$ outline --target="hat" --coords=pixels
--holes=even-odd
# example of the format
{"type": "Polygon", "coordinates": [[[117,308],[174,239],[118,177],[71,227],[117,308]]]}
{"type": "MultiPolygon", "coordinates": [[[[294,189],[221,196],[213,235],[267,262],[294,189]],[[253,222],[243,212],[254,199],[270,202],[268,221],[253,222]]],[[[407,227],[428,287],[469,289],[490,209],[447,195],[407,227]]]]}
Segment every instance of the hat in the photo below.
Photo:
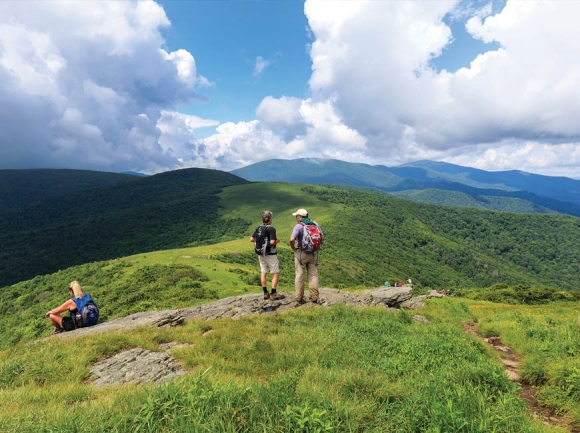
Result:
{"type": "Polygon", "coordinates": [[[296,216],[298,215],[303,217],[307,217],[308,215],[308,214],[307,210],[303,209],[299,209],[291,215],[296,216]]]}

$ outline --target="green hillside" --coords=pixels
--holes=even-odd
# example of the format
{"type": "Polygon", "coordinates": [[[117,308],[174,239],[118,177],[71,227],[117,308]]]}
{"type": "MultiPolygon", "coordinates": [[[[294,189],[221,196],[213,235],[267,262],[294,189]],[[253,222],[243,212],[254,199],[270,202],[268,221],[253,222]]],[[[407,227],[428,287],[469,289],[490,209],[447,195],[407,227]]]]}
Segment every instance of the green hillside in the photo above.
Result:
{"type": "Polygon", "coordinates": [[[187,169],[163,173],[107,187],[76,192],[5,211],[0,221],[0,286],[27,279],[78,264],[124,256],[137,253],[185,246],[208,241],[216,242],[225,236],[239,235],[246,227],[246,223],[236,218],[218,221],[219,200],[216,195],[225,186],[248,183],[242,179],[225,172],[203,169],[187,169]]]}
{"type": "MultiPolygon", "coordinates": [[[[349,289],[376,287],[387,281],[402,281],[411,276],[419,289],[448,289],[483,288],[498,283],[554,288],[560,290],[578,290],[580,219],[560,215],[528,215],[428,205],[382,195],[342,189],[284,184],[253,183],[224,187],[219,194],[205,199],[204,210],[213,209],[210,215],[198,216],[196,221],[204,222],[202,235],[194,224],[191,233],[175,229],[183,226],[171,225],[168,232],[157,233],[158,238],[177,243],[193,238],[196,247],[145,252],[122,259],[101,263],[88,260],[83,264],[0,289],[0,312],[4,317],[0,329],[12,343],[43,334],[46,325],[41,316],[63,297],[62,289],[73,279],[78,279],[97,297],[104,300],[103,314],[106,319],[151,309],[190,306],[192,302],[206,302],[220,296],[241,294],[259,290],[259,273],[256,257],[248,240],[254,227],[259,224],[261,210],[268,208],[274,212],[274,224],[282,241],[279,248],[281,265],[280,289],[291,290],[293,286],[293,255],[287,243],[295,220],[290,214],[299,207],[306,207],[324,229],[326,241],[320,254],[320,280],[322,286],[349,289]],[[222,235],[233,240],[220,243],[222,235]],[[13,326],[22,320],[26,326],[13,326]]],[[[156,225],[159,231],[166,230],[162,225],[156,225]]]]}
{"type": "Polygon", "coordinates": [[[399,192],[391,192],[392,195],[423,203],[435,204],[458,207],[465,207],[522,213],[557,213],[554,210],[534,203],[527,200],[511,197],[472,195],[459,191],[453,191],[433,189],[425,189],[423,190],[407,190],[399,192]]]}
{"type": "Polygon", "coordinates": [[[579,345],[573,334],[577,313],[572,306],[557,305],[553,308],[517,308],[452,299],[432,300],[420,312],[430,323],[417,322],[411,312],[390,313],[378,308],[305,308],[232,320],[194,321],[173,328],[144,327],[133,331],[107,333],[90,337],[47,338],[32,344],[20,344],[0,353],[0,431],[15,432],[59,431],[106,432],[338,432],[471,432],[564,433],[580,426],[577,383],[578,359],[564,354],[579,345]],[[164,343],[176,343],[181,346],[171,352],[188,373],[162,386],[125,384],[96,387],[90,382],[92,364],[136,347],[162,353],[164,343]],[[545,408],[565,420],[560,426],[528,411],[525,400],[520,397],[521,386],[509,380],[497,356],[488,346],[462,330],[463,323],[477,324],[485,335],[499,335],[522,356],[522,377],[531,383],[545,408]]]}
{"type": "MultiPolygon", "coordinates": [[[[485,336],[499,336],[522,356],[521,379],[534,388],[540,403],[574,426],[580,425],[578,408],[580,360],[576,297],[541,286],[577,290],[580,219],[561,215],[530,215],[429,205],[369,192],[279,183],[239,183],[225,175],[222,188],[195,178],[199,171],[171,173],[175,178],[143,187],[144,194],[126,202],[158,204],[162,195],[169,203],[177,183],[196,192],[197,200],[187,205],[206,230],[188,247],[145,252],[111,260],[81,264],[0,288],[0,431],[264,431],[283,432],[306,431],[456,431],[563,432],[568,430],[544,423],[530,414],[518,393],[519,386],[508,380],[496,355],[462,329],[469,322],[485,336]],[[281,291],[293,291],[293,257],[287,242],[295,220],[290,213],[304,206],[325,230],[326,242],[320,254],[320,286],[356,290],[373,288],[388,280],[414,278],[416,295],[432,288],[455,289],[480,301],[463,298],[430,299],[421,311],[390,314],[379,308],[307,308],[235,320],[195,321],[171,329],[141,329],[86,338],[32,340],[47,336],[51,328],[43,313],[67,299],[67,283],[76,278],[100,305],[103,321],[141,311],[194,306],[230,296],[260,292],[258,260],[248,239],[264,208],[270,209],[280,238],[281,291]],[[187,345],[173,353],[189,373],[165,386],[111,386],[100,390],[87,383],[90,366],[96,361],[136,346],[158,351],[168,341],[187,345]],[[481,299],[518,303],[531,294],[546,306],[492,304],[481,299]],[[412,314],[422,314],[430,323],[414,321],[412,314]]],[[[183,232],[172,229],[177,241],[183,232]]]]}
{"type": "MultiPolygon", "coordinates": [[[[207,170],[181,170],[138,180],[127,184],[51,200],[51,206],[31,206],[24,211],[8,211],[0,224],[0,284],[4,285],[79,264],[134,254],[203,243],[215,243],[249,234],[264,207],[273,210],[281,232],[288,237],[294,220],[289,214],[298,207],[312,207],[312,217],[325,221],[326,245],[321,256],[331,278],[327,283],[336,286],[378,285],[387,280],[405,279],[409,276],[428,287],[457,286],[485,287],[496,282],[538,284],[566,289],[578,289],[576,278],[580,254],[576,246],[580,238],[579,220],[574,217],[551,214],[521,214],[429,205],[369,192],[327,187],[307,187],[295,184],[247,183],[227,173],[207,170]]],[[[236,256],[236,260],[252,261],[253,257],[248,253],[236,256]]],[[[234,260],[226,255],[222,260],[234,260]]]]}

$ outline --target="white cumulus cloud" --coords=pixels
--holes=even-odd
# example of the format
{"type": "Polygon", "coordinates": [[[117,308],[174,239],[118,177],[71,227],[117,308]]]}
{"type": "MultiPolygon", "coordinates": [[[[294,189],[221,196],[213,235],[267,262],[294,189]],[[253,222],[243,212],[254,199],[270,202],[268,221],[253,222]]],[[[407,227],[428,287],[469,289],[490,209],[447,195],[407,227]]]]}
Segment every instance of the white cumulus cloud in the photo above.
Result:
{"type": "MultiPolygon", "coordinates": [[[[312,65],[308,95],[266,95],[257,107],[254,121],[219,123],[177,111],[200,97],[199,89],[213,84],[199,73],[194,54],[182,49],[168,51],[160,31],[171,25],[162,7],[152,0],[115,2],[45,1],[8,1],[0,2],[0,99],[4,113],[0,118],[0,168],[43,167],[65,167],[152,172],[193,165],[227,170],[270,158],[317,157],[389,165],[421,159],[442,160],[485,169],[518,169],[541,173],[580,177],[580,123],[576,120],[580,105],[580,27],[576,22],[580,12],[580,1],[507,1],[503,9],[494,13],[490,5],[464,0],[373,1],[305,0],[304,9],[312,41],[308,47],[312,65]],[[494,45],[457,71],[435,70],[430,66],[437,57],[452,49],[455,36],[447,22],[464,22],[466,31],[475,39],[494,45]],[[197,138],[197,128],[217,127],[213,136],[197,138]]],[[[256,57],[254,75],[259,77],[274,61],[256,57]]]]}
{"type": "Polygon", "coordinates": [[[580,28],[575,21],[580,12],[580,2],[564,0],[557,2],[544,1],[526,2],[508,0],[503,10],[492,16],[490,6],[474,9],[470,2],[450,1],[383,2],[375,1],[349,2],[306,0],[305,10],[314,40],[310,50],[313,71],[310,80],[311,96],[307,99],[266,97],[257,109],[257,120],[286,144],[286,152],[294,156],[306,149],[315,149],[320,157],[348,157],[353,160],[390,165],[425,158],[444,160],[489,169],[512,168],[544,173],[580,176],[580,168],[575,157],[580,139],[580,126],[574,114],[580,112],[580,46],[575,41],[580,38],[580,28]],[[445,17],[463,18],[472,37],[487,42],[497,42],[500,47],[475,57],[470,64],[454,72],[432,70],[430,62],[448,48],[454,37],[445,17]],[[300,143],[295,152],[289,151],[292,141],[300,143]]]}
{"type": "Polygon", "coordinates": [[[161,6],[153,1],[123,1],[84,2],[63,0],[58,2],[44,1],[0,1],[0,99],[4,115],[0,117],[0,168],[58,167],[83,168],[116,171],[132,169],[149,172],[179,167],[183,146],[173,149],[160,142],[161,130],[156,126],[164,111],[173,111],[177,105],[187,103],[199,97],[195,89],[208,84],[207,79],[197,73],[194,56],[185,50],[166,52],[160,30],[171,25],[161,6]]]}

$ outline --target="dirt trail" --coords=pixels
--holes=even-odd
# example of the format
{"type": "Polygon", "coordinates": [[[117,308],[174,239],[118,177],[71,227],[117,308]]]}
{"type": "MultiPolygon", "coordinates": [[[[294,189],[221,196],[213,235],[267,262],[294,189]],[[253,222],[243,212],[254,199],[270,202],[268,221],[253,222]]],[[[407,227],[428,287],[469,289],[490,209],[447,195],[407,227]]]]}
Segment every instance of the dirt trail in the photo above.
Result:
{"type": "Polygon", "coordinates": [[[552,409],[543,406],[538,402],[536,392],[530,385],[522,381],[519,372],[519,359],[516,353],[510,348],[503,343],[499,337],[483,338],[477,331],[476,327],[472,324],[464,322],[464,330],[487,344],[491,345],[498,353],[499,359],[504,366],[507,375],[509,379],[519,384],[521,388],[517,392],[518,396],[524,400],[528,409],[534,418],[540,418],[545,424],[562,428],[572,433],[580,433],[580,428],[571,426],[565,419],[556,415],[552,409]]]}

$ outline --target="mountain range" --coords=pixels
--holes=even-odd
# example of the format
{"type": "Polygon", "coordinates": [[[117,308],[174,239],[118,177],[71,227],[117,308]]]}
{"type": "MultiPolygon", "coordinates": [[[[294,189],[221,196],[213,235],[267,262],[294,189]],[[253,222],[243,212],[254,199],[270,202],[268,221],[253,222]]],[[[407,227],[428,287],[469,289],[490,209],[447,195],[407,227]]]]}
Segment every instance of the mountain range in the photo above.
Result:
{"type": "MultiPolygon", "coordinates": [[[[254,263],[247,240],[263,209],[271,209],[283,239],[291,231],[294,218],[290,214],[297,209],[307,207],[317,221],[324,223],[327,242],[324,250],[328,257],[323,263],[326,282],[337,287],[375,286],[389,280],[404,280],[412,274],[423,285],[433,287],[485,287],[496,282],[551,285],[564,289],[575,289],[580,259],[577,245],[580,240],[580,220],[573,213],[576,204],[517,189],[514,185],[526,176],[516,172],[500,177],[445,164],[436,171],[413,167],[398,167],[393,174],[385,168],[335,161],[298,160],[261,163],[246,169],[269,168],[269,178],[293,176],[304,183],[278,182],[251,182],[233,173],[204,169],[182,169],[144,177],[72,170],[0,172],[0,179],[6,180],[0,191],[9,192],[9,199],[2,202],[0,225],[0,287],[83,264],[156,251],[215,244],[215,251],[233,251],[239,255],[226,258],[254,263]],[[508,203],[519,212],[498,212],[457,205],[467,193],[437,188],[413,191],[401,188],[411,182],[453,184],[465,191],[496,194],[471,198],[506,211],[508,203]],[[422,201],[445,198],[444,194],[454,194],[454,207],[408,200],[392,195],[396,193],[423,194],[422,201]],[[220,244],[244,239],[242,250],[220,244]],[[324,178],[335,186],[316,186],[324,178]],[[515,199],[504,194],[516,194],[526,198],[515,199]],[[467,183],[452,182],[448,179],[463,179],[467,183]],[[402,178],[403,172],[417,179],[402,178]]],[[[575,180],[538,177],[529,186],[537,192],[548,189],[535,181],[546,180],[555,190],[560,183],[572,185],[559,191],[573,199],[575,180]]],[[[282,248],[282,254],[291,252],[282,248]]]]}
{"type": "Polygon", "coordinates": [[[427,203],[527,213],[549,213],[554,212],[580,216],[580,180],[563,177],[553,177],[534,174],[516,170],[492,172],[442,162],[422,161],[391,167],[346,162],[338,160],[309,158],[292,160],[274,159],[256,163],[230,172],[250,181],[270,181],[330,185],[341,185],[378,190],[412,200],[427,203]]]}

